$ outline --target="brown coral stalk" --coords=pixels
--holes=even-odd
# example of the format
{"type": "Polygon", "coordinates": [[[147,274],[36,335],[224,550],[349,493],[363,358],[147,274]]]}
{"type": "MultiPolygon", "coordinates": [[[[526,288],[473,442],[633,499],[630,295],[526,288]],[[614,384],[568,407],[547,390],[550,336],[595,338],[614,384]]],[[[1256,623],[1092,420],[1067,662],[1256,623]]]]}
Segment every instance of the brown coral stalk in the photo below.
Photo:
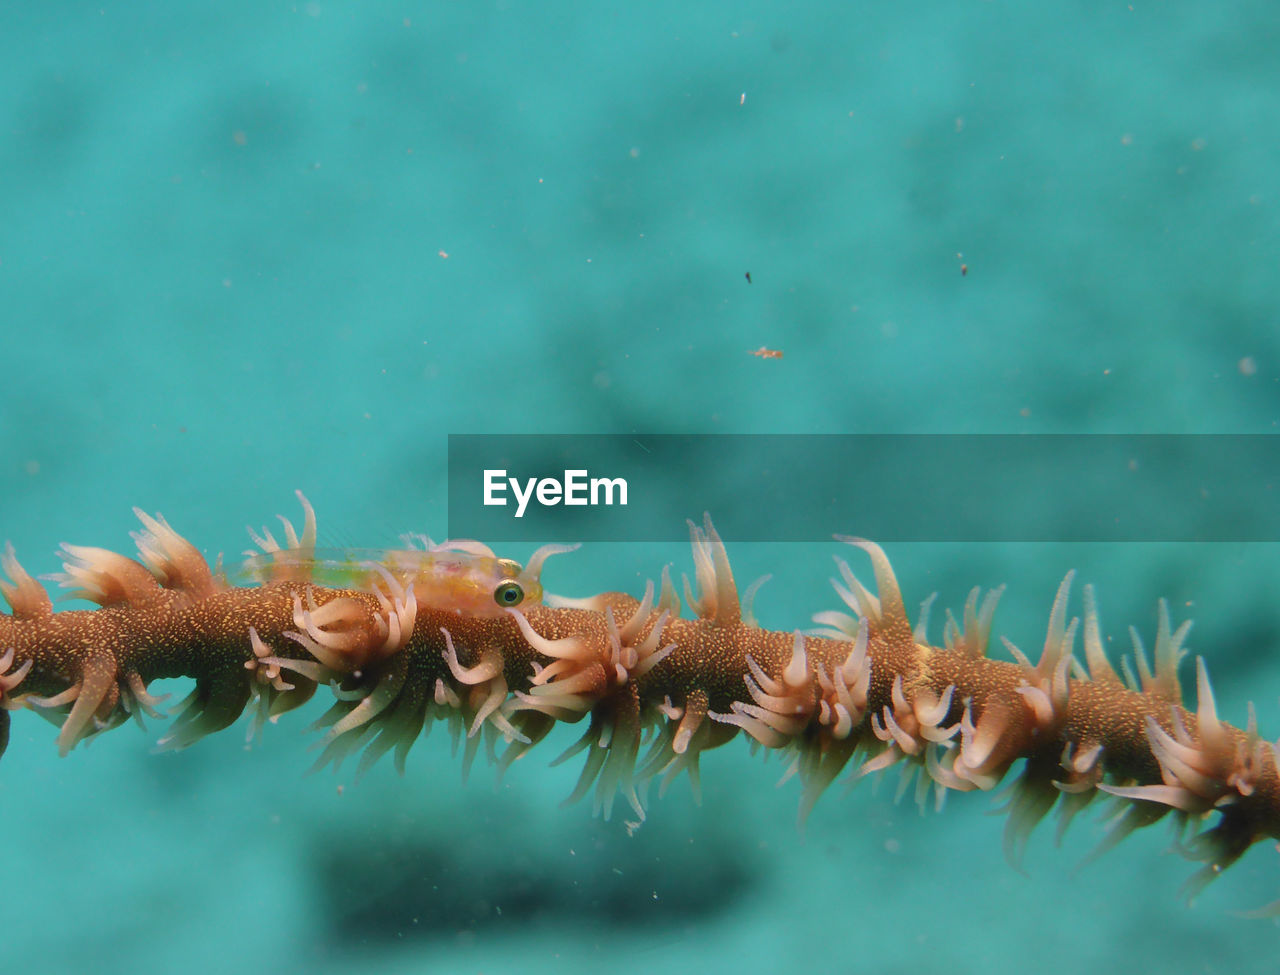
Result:
{"type": "MultiPolygon", "coordinates": [[[[197,683],[161,744],[179,749],[234,722],[253,703],[252,733],[330,683],[336,699],[319,723],[325,730],[320,766],[360,752],[357,775],[392,750],[398,765],[430,722],[443,718],[465,742],[468,766],[483,742],[501,768],[526,752],[559,721],[587,723],[574,751],[587,753],[575,797],[590,793],[607,816],[618,795],[643,819],[643,784],[686,772],[697,785],[699,755],[741,733],[784,755],[803,783],[802,815],[842,770],[858,776],[901,764],[921,803],[953,791],[991,790],[1017,766],[1005,836],[1006,852],[1016,861],[1033,827],[1056,805],[1066,821],[1100,793],[1123,805],[1106,844],[1170,814],[1183,831],[1210,820],[1185,846],[1205,867],[1192,882],[1195,890],[1263,837],[1280,837],[1280,789],[1275,746],[1218,719],[1204,663],[1197,660],[1197,709],[1183,708],[1177,672],[1186,625],[1174,631],[1163,607],[1152,668],[1137,647],[1138,676],[1117,674],[1103,653],[1093,593],[1085,587],[1081,664],[1074,653],[1079,620],[1067,618],[1070,575],[1053,603],[1044,649],[1034,662],[1010,644],[1013,662],[986,657],[997,593],[971,595],[960,623],[949,618],[941,647],[929,644],[923,617],[912,627],[889,562],[877,545],[843,538],[870,554],[878,593],[873,595],[844,563],[836,587],[848,611],[820,613],[818,633],[766,631],[742,610],[724,546],[710,524],[691,528],[699,593],[684,592],[696,618],[681,618],[682,602],[667,577],[640,599],[621,593],[485,612],[420,603],[406,574],[407,554],[368,567],[367,585],[329,588],[313,581],[315,519],[307,505],[307,524],[300,537],[287,522],[284,548],[267,535],[252,563],[262,585],[233,587],[160,518],[141,517],[140,562],[100,549],[67,546],[63,582],[100,608],[54,613],[48,596],[7,550],[0,587],[13,611],[0,617],[0,747],[8,740],[8,710],[27,707],[58,719],[60,751],[142,713],[161,714],[147,687],[158,677],[188,676],[197,683]]],[[[449,567],[488,557],[483,546],[469,542],[449,567]]],[[[545,552],[519,577],[533,587],[545,552]]],[[[520,596],[508,579],[501,590],[508,605],[520,596]]]]}

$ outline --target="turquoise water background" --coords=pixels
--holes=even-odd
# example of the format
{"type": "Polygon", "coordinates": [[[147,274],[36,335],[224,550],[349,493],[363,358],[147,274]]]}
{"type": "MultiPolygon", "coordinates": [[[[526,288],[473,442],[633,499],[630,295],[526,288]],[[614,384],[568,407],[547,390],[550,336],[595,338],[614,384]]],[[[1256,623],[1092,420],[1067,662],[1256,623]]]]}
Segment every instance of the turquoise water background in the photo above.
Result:
{"type": "MultiPolygon", "coordinates": [[[[390,546],[405,529],[444,534],[447,433],[835,433],[1272,432],[1279,412],[1280,13],[1269,3],[648,3],[4,4],[0,56],[0,530],[33,573],[55,572],[60,541],[130,550],[131,506],[162,513],[211,557],[247,547],[241,526],[298,516],[293,490],[307,491],[329,543],[390,546]]],[[[496,787],[483,760],[464,785],[443,729],[415,747],[404,779],[391,768],[306,776],[310,711],[286,717],[249,748],[242,723],[180,754],[150,754],[160,729],[123,728],[59,760],[52,726],[19,712],[0,772],[6,964],[16,971],[213,971],[568,972],[609,970],[1007,973],[1031,970],[1273,972],[1276,924],[1237,916],[1280,896],[1277,855],[1264,843],[1187,909],[1177,891],[1190,872],[1159,826],[1076,871],[1103,831],[1096,815],[1074,826],[1058,851],[1042,827],[1018,872],[1005,862],[990,796],[953,796],[940,816],[892,803],[893,782],[829,791],[801,833],[794,823],[799,789],[737,742],[705,757],[701,806],[679,781],[635,834],[559,801],[573,789],[575,762],[548,769],[558,741],[543,744],[496,787]]],[[[1253,699],[1265,735],[1280,735],[1280,549],[1258,545],[901,545],[890,550],[911,605],[934,590],[957,609],[970,586],[1010,582],[996,630],[1036,650],[1056,583],[1070,567],[1096,583],[1117,654],[1131,622],[1151,636],[1157,597],[1197,620],[1190,646],[1210,662],[1221,712],[1239,725],[1253,699]]],[[[763,625],[788,630],[836,603],[826,584],[835,544],[731,547],[739,580],[774,574],[757,603],[763,625]]],[[[688,572],[687,551],[660,544],[589,547],[548,567],[547,586],[569,595],[642,587],[669,560],[688,572]]],[[[674,504],[696,517],[699,485],[674,504]]]]}

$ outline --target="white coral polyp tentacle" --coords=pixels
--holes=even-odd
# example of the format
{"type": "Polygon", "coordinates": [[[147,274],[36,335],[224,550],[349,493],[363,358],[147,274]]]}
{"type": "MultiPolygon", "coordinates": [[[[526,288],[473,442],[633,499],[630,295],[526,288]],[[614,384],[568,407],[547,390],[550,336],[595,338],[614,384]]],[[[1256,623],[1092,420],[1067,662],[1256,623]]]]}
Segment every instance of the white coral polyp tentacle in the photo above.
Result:
{"type": "Polygon", "coordinates": [[[335,696],[342,700],[358,701],[359,703],[334,723],[320,741],[317,746],[326,746],[350,732],[354,732],[357,737],[351,740],[353,745],[363,740],[374,727],[369,723],[388,708],[399,694],[406,678],[407,666],[406,657],[399,657],[377,677],[371,688],[367,686],[354,688],[344,692],[335,681],[332,686],[335,696]]]}
{"type": "Polygon", "coordinates": [[[986,656],[995,609],[1006,588],[1001,585],[987,593],[979,608],[978,601],[981,594],[981,587],[974,587],[967,597],[963,613],[963,629],[955,620],[948,609],[943,633],[944,645],[947,649],[962,649],[972,657],[979,658],[986,656]]]}
{"type": "Polygon", "coordinates": [[[857,634],[852,647],[844,662],[829,676],[821,661],[817,666],[817,677],[821,695],[819,702],[819,722],[828,728],[833,738],[846,739],[862,721],[866,714],[871,676],[871,661],[867,654],[868,626],[855,627],[857,634]]]}
{"type": "Polygon", "coordinates": [[[1092,585],[1086,584],[1083,588],[1084,612],[1084,647],[1089,680],[1114,684],[1119,683],[1120,679],[1111,665],[1103,649],[1095,594],[1092,585]]]}
{"type": "Polygon", "coordinates": [[[1267,744],[1257,732],[1257,721],[1255,709],[1251,701],[1248,705],[1248,720],[1246,728],[1246,741],[1238,744],[1232,769],[1227,779],[1227,785],[1243,796],[1251,796],[1255,790],[1257,782],[1263,773],[1267,744]]]}
{"type": "Polygon", "coordinates": [[[955,685],[949,685],[940,696],[927,688],[918,688],[909,701],[906,696],[901,675],[896,675],[891,690],[891,705],[887,705],[871,717],[872,732],[889,746],[884,752],[865,763],[859,771],[862,776],[888,767],[904,756],[927,758],[928,744],[950,741],[955,736],[961,725],[941,725],[950,711],[955,685]]]}
{"type": "Polygon", "coordinates": [[[85,599],[106,606],[125,604],[141,604],[161,592],[160,586],[149,570],[133,560],[114,552],[96,547],[77,546],[64,543],[61,547],[64,571],[46,577],[73,591],[70,597],[85,599]]]}
{"type": "Polygon", "coordinates": [[[141,560],[161,582],[165,583],[168,576],[167,568],[172,559],[168,549],[175,538],[182,540],[161,516],[157,515],[154,519],[139,507],[133,507],[133,513],[144,526],[142,530],[129,532],[130,537],[134,540],[141,560]]]}
{"type": "Polygon", "coordinates": [[[1068,742],[1064,747],[1060,765],[1066,774],[1064,779],[1054,780],[1054,785],[1059,791],[1070,794],[1087,794],[1096,788],[1101,781],[1103,769],[1101,759],[1103,750],[1100,742],[1087,745],[1068,742]]]}
{"type": "Polygon", "coordinates": [[[152,517],[136,506],[133,511],[143,525],[143,530],[130,533],[136,544],[142,561],[163,586],[182,590],[197,598],[207,597],[217,591],[218,586],[206,560],[193,545],[175,531],[160,514],[152,517]]]}
{"type": "Polygon", "coordinates": [[[435,685],[433,699],[435,704],[444,707],[449,707],[455,709],[461,709],[462,701],[455,691],[446,684],[442,678],[438,678],[435,685]]]}
{"type": "Polygon", "coordinates": [[[121,689],[121,698],[125,705],[137,718],[141,726],[140,714],[144,713],[152,718],[163,719],[168,717],[168,713],[160,709],[160,705],[169,698],[170,694],[154,695],[149,693],[141,675],[136,671],[130,671],[126,678],[125,687],[121,689]]]}
{"type": "Polygon", "coordinates": [[[270,553],[290,550],[310,552],[314,551],[317,538],[317,523],[314,509],[300,489],[295,494],[303,508],[304,514],[304,529],[301,537],[297,534],[291,521],[283,515],[277,515],[285,534],[286,545],[282,547],[265,527],[260,536],[250,526],[247,530],[252,540],[266,553],[270,553]]]}
{"type": "Polygon", "coordinates": [[[1051,678],[1039,678],[1035,684],[1025,683],[1016,689],[1030,709],[1036,726],[1043,733],[1047,733],[1059,726],[1066,716],[1069,697],[1069,671],[1072,658],[1068,655],[1060,660],[1051,678]]]}
{"type": "MultiPolygon", "coordinates": [[[[119,687],[119,707],[133,718],[139,728],[146,730],[143,715],[159,719],[167,718],[167,713],[159,709],[158,705],[170,695],[153,696],[148,692],[141,676],[136,670],[126,675],[124,684],[119,687]]],[[[95,714],[93,722],[101,731],[111,726],[110,721],[103,721],[95,714]]]]}
{"type": "MultiPolygon", "coordinates": [[[[684,580],[684,592],[686,601],[702,619],[712,620],[717,626],[730,627],[741,623],[741,608],[726,550],[722,540],[712,524],[709,514],[704,514],[704,526],[700,528],[693,522],[687,520],[699,592],[697,597],[693,596],[687,576],[684,580]]],[[[677,601],[674,612],[679,612],[677,601]]]]}
{"type": "Polygon", "coordinates": [[[928,634],[931,610],[939,594],[935,591],[922,601],[918,613],[917,619],[912,630],[912,636],[916,643],[928,646],[928,634]]]}
{"type": "Polygon", "coordinates": [[[479,663],[470,667],[463,667],[459,660],[451,634],[448,629],[441,626],[440,630],[445,639],[446,646],[442,654],[445,661],[454,677],[461,683],[469,685],[477,685],[491,680],[502,673],[502,660],[497,654],[489,654],[483,657],[479,663]]]}
{"type": "Polygon", "coordinates": [[[820,710],[819,701],[815,696],[803,632],[797,630],[794,635],[793,653],[779,680],[769,677],[749,653],[746,657],[749,673],[742,678],[754,703],[733,701],[729,713],[709,712],[709,716],[719,722],[738,726],[766,747],[780,748],[802,732],[814,714],[820,710]]]}
{"type": "Polygon", "coordinates": [[[880,546],[866,539],[853,536],[835,535],[836,540],[852,545],[865,551],[871,560],[878,593],[877,597],[868,600],[866,591],[842,562],[836,559],[846,583],[859,594],[858,599],[867,603],[875,612],[863,611],[859,614],[867,616],[879,625],[891,625],[911,631],[900,586],[887,556],[880,546]]]}
{"type": "Polygon", "coordinates": [[[467,729],[467,737],[473,737],[488,720],[508,741],[519,741],[529,745],[530,739],[515,728],[500,709],[507,700],[508,686],[503,673],[502,657],[492,652],[483,655],[480,662],[470,667],[461,666],[451,633],[441,626],[446,645],[442,655],[453,676],[458,682],[471,688],[470,702],[475,711],[471,726],[467,729]]]}
{"type": "Polygon", "coordinates": [[[7,541],[0,555],[0,570],[4,571],[0,578],[0,593],[7,601],[16,618],[21,619],[47,618],[53,614],[52,602],[47,592],[19,563],[13,545],[7,541]]]}
{"type": "Polygon", "coordinates": [[[1177,674],[1178,664],[1186,653],[1183,644],[1192,624],[1190,620],[1184,621],[1176,630],[1172,629],[1167,602],[1162,599],[1158,605],[1158,623],[1154,657],[1155,662],[1154,673],[1148,662],[1144,645],[1136,628],[1131,626],[1130,630],[1138,673],[1136,681],[1130,674],[1130,686],[1136,690],[1157,695],[1174,704],[1180,703],[1182,698],[1180,684],[1177,674]]]}
{"type": "Polygon", "coordinates": [[[1076,617],[1066,622],[1066,613],[1070,590],[1074,575],[1073,571],[1067,573],[1057,591],[1051,612],[1044,646],[1039,660],[1033,667],[1028,659],[1016,646],[1005,638],[1005,644],[1024,669],[1023,683],[1016,690],[1028,710],[1035,729],[1042,735],[1054,734],[1066,719],[1069,697],[1071,668],[1074,661],[1072,653],[1075,633],[1079,622],[1076,617]]]}
{"type": "MultiPolygon", "coordinates": [[[[1196,658],[1196,739],[1189,735],[1177,710],[1171,711],[1174,730],[1170,735],[1154,718],[1147,717],[1147,741],[1160,766],[1161,786],[1097,786],[1112,795],[1150,801],[1197,815],[1238,801],[1241,796],[1250,796],[1262,768],[1262,754],[1255,724],[1251,724],[1248,742],[1233,747],[1228,727],[1219,719],[1203,658],[1196,658]]],[[[1180,640],[1177,632],[1167,638],[1166,659],[1172,659],[1180,640]]]]}
{"type": "MultiPolygon", "coordinates": [[[[832,586],[846,606],[853,610],[857,617],[879,623],[881,619],[881,607],[879,599],[873,594],[858,580],[847,562],[835,555],[834,560],[844,584],[834,578],[830,580],[832,586]]],[[[841,614],[845,620],[850,618],[841,614]]]]}
{"type": "Polygon", "coordinates": [[[604,666],[607,677],[610,683],[621,685],[626,682],[629,668],[635,663],[635,653],[633,648],[624,645],[618,629],[612,607],[608,605],[605,610],[605,620],[609,646],[604,666]]]}
{"type": "MultiPolygon", "coordinates": [[[[820,625],[812,631],[813,635],[839,640],[847,641],[856,639],[864,618],[852,616],[840,611],[823,611],[812,615],[812,621],[820,625]]],[[[837,585],[833,579],[832,585],[837,585]]]]}
{"type": "MultiPolygon", "coordinates": [[[[547,544],[538,548],[530,557],[519,576],[519,582],[529,591],[542,588],[540,578],[543,567],[547,559],[553,555],[566,554],[576,551],[581,547],[580,542],[571,544],[547,544]]],[[[544,600],[550,595],[544,592],[544,600]]]]}
{"type": "Polygon", "coordinates": [[[955,791],[971,791],[979,787],[976,783],[957,774],[955,770],[955,764],[960,754],[960,748],[931,742],[924,749],[925,770],[929,778],[944,789],[955,791]]]}
{"type": "Polygon", "coordinates": [[[1007,762],[997,758],[996,747],[1011,723],[1008,711],[997,703],[986,708],[975,726],[972,715],[972,704],[966,701],[960,724],[960,747],[952,767],[956,775],[983,790],[993,789],[1003,776],[1007,762]]]}
{"type": "Polygon", "coordinates": [[[290,581],[303,582],[310,578],[311,564],[314,559],[317,539],[317,523],[314,510],[303,492],[294,491],[304,511],[304,529],[299,536],[291,521],[282,515],[277,515],[285,534],[285,545],[281,545],[265,526],[260,534],[247,525],[247,531],[251,539],[270,560],[264,560],[261,554],[248,550],[243,553],[249,559],[245,566],[251,577],[262,583],[290,581]]]}
{"type": "Polygon", "coordinates": [[[377,585],[371,587],[384,615],[376,619],[379,634],[383,641],[376,655],[381,658],[389,656],[403,649],[411,639],[416,619],[417,605],[412,583],[406,588],[380,563],[369,561],[361,564],[382,578],[390,595],[385,595],[377,585]]]}
{"type": "Polygon", "coordinates": [[[293,595],[293,620],[299,631],[286,631],[283,635],[301,645],[324,666],[340,673],[346,673],[359,668],[365,661],[367,654],[354,653],[369,643],[367,632],[359,624],[366,620],[365,606],[355,599],[340,597],[319,606],[315,603],[313,590],[309,585],[306,590],[306,609],[298,595],[293,595]]]}
{"type": "MultiPolygon", "coordinates": [[[[282,675],[282,666],[293,663],[276,657],[273,649],[261,639],[255,627],[249,626],[249,632],[251,648],[254,655],[252,659],[245,661],[244,667],[252,673],[254,678],[251,688],[257,704],[246,735],[246,741],[252,741],[262,729],[267,721],[276,719],[272,712],[279,695],[295,689],[297,685],[286,682],[282,675]]],[[[295,662],[305,667],[315,668],[317,675],[329,673],[312,661],[295,662]]]]}
{"type": "Polygon", "coordinates": [[[11,670],[16,652],[13,647],[9,647],[0,658],[0,708],[11,710],[17,709],[23,706],[23,699],[13,697],[11,692],[18,687],[31,669],[35,658],[29,658],[15,670],[11,670]]]}
{"type": "Polygon", "coordinates": [[[608,692],[644,675],[674,651],[675,644],[660,646],[662,633],[670,616],[670,610],[663,610],[644,639],[636,642],[651,616],[653,607],[653,587],[650,583],[639,608],[624,624],[618,625],[611,606],[604,606],[607,642],[603,653],[592,651],[587,641],[574,637],[550,640],[537,633],[521,610],[508,608],[526,640],[535,651],[554,659],[548,666],[535,662],[529,692],[515,692],[514,698],[506,703],[503,711],[538,710],[560,719],[572,718],[589,710],[608,692]]]}
{"type": "Polygon", "coordinates": [[[534,630],[523,612],[510,607],[507,612],[514,618],[524,638],[535,651],[554,660],[546,667],[535,662],[529,693],[516,691],[512,701],[507,702],[505,711],[538,710],[560,720],[570,720],[590,710],[610,683],[605,666],[611,666],[616,655],[612,647],[607,653],[610,659],[600,660],[585,641],[574,636],[554,640],[543,637],[534,630]]]}
{"type": "MultiPolygon", "coordinates": [[[[645,592],[639,607],[628,622],[619,629],[615,624],[611,609],[606,606],[606,615],[611,638],[616,640],[620,644],[631,644],[640,633],[653,608],[654,586],[652,580],[647,580],[645,592]]],[[[665,623],[665,613],[662,622],[665,623]]]]}
{"type": "Polygon", "coordinates": [[[255,627],[249,626],[250,645],[255,658],[245,661],[244,667],[252,672],[255,678],[255,682],[272,688],[278,691],[293,690],[295,685],[287,683],[281,675],[282,659],[275,656],[275,651],[261,639],[255,627]]]}
{"type": "Polygon", "coordinates": [[[534,630],[521,609],[509,608],[505,611],[511,615],[517,624],[525,640],[540,654],[561,660],[568,660],[584,662],[592,659],[591,650],[584,640],[574,637],[568,637],[554,640],[543,637],[534,630]]]}
{"type": "Polygon", "coordinates": [[[658,608],[669,611],[672,618],[681,618],[682,605],[671,579],[670,564],[663,566],[661,574],[661,582],[659,590],[658,608]]]}
{"type": "MultiPolygon", "coordinates": [[[[1261,768],[1262,756],[1255,730],[1250,740],[1254,744],[1233,746],[1228,728],[1218,718],[1210,681],[1202,658],[1197,657],[1197,687],[1198,703],[1196,717],[1197,738],[1193,739],[1183,724],[1177,710],[1173,710],[1173,734],[1169,733],[1150,717],[1146,719],[1147,740],[1159,764],[1163,784],[1146,786],[1098,786],[1103,790],[1118,796],[1161,803],[1189,813],[1198,814],[1235,802],[1242,796],[1250,796],[1261,768]]],[[[1177,633],[1167,639],[1173,650],[1166,650],[1166,654],[1176,654],[1177,633]]]]}
{"type": "Polygon", "coordinates": [[[649,636],[639,643],[628,649],[631,660],[627,673],[628,679],[637,679],[645,675],[654,667],[668,657],[677,646],[673,642],[660,647],[661,637],[670,616],[669,610],[663,610],[655,622],[649,636]]]}

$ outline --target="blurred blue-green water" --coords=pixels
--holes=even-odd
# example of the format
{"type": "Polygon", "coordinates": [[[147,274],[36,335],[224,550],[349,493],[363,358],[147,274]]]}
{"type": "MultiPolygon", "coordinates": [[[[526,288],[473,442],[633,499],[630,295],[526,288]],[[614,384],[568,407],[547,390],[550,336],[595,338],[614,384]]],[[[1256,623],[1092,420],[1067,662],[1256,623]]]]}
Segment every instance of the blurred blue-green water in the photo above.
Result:
{"type": "MultiPolygon", "coordinates": [[[[240,526],[295,512],[293,489],[309,493],[329,542],[383,546],[407,529],[444,533],[446,434],[483,432],[1271,432],[1280,402],[1277,307],[1280,106],[1279,15],[1271,4],[644,4],[62,4],[0,8],[0,337],[0,530],[34,573],[54,572],[59,541],[128,549],[132,504],[162,512],[211,556],[246,547],[240,526]]],[[[578,774],[543,744],[496,788],[483,760],[464,785],[442,730],[417,746],[402,779],[391,768],[306,776],[309,713],[287,717],[246,749],[243,723],[180,754],[149,754],[158,731],[119,730],[58,760],[51,726],[20,713],[0,773],[8,963],[16,971],[391,971],[755,970],[767,967],[978,973],[1095,970],[1271,971],[1275,924],[1237,916],[1280,895],[1276,855],[1265,843],[1187,910],[1177,890],[1190,871],[1159,827],[1076,872],[1103,830],[1096,818],[1074,826],[1059,852],[1041,830],[1019,873],[1005,863],[990,797],[959,796],[937,817],[892,802],[893,783],[825,796],[803,832],[795,827],[797,789],[738,743],[705,757],[702,805],[678,782],[634,835],[581,805],[559,808],[578,774]]],[[[1097,583],[1117,653],[1131,621],[1150,634],[1159,595],[1198,620],[1191,645],[1210,660],[1222,712],[1239,724],[1252,698],[1266,735],[1277,729],[1280,552],[1256,546],[900,546],[891,551],[910,601],[936,590],[954,608],[972,585],[1012,582],[997,627],[1024,647],[1037,647],[1056,582],[1070,566],[1097,583]]],[[[829,546],[735,546],[739,578],[775,573],[758,604],[764,625],[792,629],[828,607],[829,546]]],[[[641,587],[682,550],[598,545],[551,564],[549,587],[570,594],[641,587]]]]}

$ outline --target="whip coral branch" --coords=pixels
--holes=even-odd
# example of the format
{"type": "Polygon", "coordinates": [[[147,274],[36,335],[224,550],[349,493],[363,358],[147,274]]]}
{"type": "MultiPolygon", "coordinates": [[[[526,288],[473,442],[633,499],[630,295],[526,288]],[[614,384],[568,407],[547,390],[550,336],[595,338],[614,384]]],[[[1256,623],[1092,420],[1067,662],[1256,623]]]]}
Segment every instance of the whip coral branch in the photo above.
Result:
{"type": "Polygon", "coordinates": [[[643,820],[647,783],[687,774],[697,789],[700,755],[740,735],[781,754],[802,785],[801,818],[843,771],[856,778],[897,765],[922,806],[951,792],[989,791],[1008,778],[1004,850],[1016,864],[1034,827],[1056,806],[1062,827],[1099,796],[1118,807],[1103,848],[1166,816],[1174,822],[1185,854],[1205,864],[1189,883],[1192,894],[1260,839],[1280,837],[1280,786],[1276,746],[1259,737],[1252,712],[1244,730],[1219,719],[1204,660],[1196,658],[1196,708],[1184,708],[1178,670],[1189,623],[1175,627],[1162,603],[1152,662],[1134,633],[1135,674],[1105,657],[1094,592],[1085,585],[1082,619],[1068,618],[1072,577],[1066,576],[1051,607],[1044,645],[1035,661],[1006,640],[1011,662],[987,657],[999,591],[970,594],[958,621],[948,613],[939,647],[928,643],[928,600],[913,626],[887,556],[870,541],[836,536],[870,557],[875,593],[840,559],[834,587],[845,608],[818,614],[814,631],[773,632],[759,627],[738,595],[725,548],[710,522],[691,526],[697,593],[685,580],[683,604],[667,573],[639,599],[619,592],[543,604],[539,575],[546,558],[567,548],[548,545],[523,568],[476,542],[433,543],[417,536],[375,562],[327,559],[317,552],[315,515],[305,498],[303,533],[284,520],[284,546],[264,530],[245,569],[259,585],[235,587],[160,517],[138,514],[137,560],[101,549],[66,545],[60,582],[99,608],[55,613],[48,595],[6,547],[0,588],[12,611],[0,616],[0,751],[7,742],[10,710],[35,709],[58,723],[60,753],[127,720],[164,714],[148,687],[157,678],[184,676],[196,681],[160,745],[183,749],[251,711],[250,736],[328,684],[335,700],[322,718],[320,767],[358,754],[357,777],[390,751],[402,771],[409,748],[440,719],[464,745],[464,770],[482,746],[502,770],[542,740],[557,722],[586,722],[582,736],[558,761],[586,753],[573,799],[588,795],[607,817],[619,796],[643,820]]]}

